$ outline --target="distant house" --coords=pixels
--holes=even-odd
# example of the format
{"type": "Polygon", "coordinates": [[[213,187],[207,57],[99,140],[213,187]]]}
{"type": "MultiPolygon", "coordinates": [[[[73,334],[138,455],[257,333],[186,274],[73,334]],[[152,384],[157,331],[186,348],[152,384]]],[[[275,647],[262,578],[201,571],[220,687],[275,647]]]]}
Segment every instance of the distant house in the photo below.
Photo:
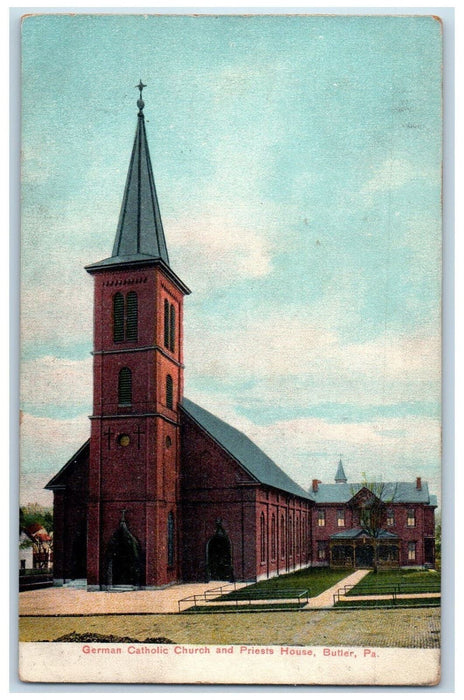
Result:
{"type": "Polygon", "coordinates": [[[335,477],[335,483],[325,484],[314,478],[309,496],[315,501],[312,520],[314,564],[321,566],[339,566],[370,567],[375,564],[381,567],[433,566],[435,561],[435,535],[434,512],[437,505],[436,497],[429,493],[428,484],[418,477],[415,482],[348,483],[341,459],[335,477]]]}
{"type": "Polygon", "coordinates": [[[19,567],[20,571],[29,570],[33,568],[33,541],[29,535],[23,530],[22,530],[19,537],[19,567]]]}
{"type": "Polygon", "coordinates": [[[19,567],[22,568],[45,569],[51,568],[53,560],[53,538],[42,525],[38,523],[35,523],[26,528],[23,534],[31,541],[32,549],[32,566],[19,567]]]}

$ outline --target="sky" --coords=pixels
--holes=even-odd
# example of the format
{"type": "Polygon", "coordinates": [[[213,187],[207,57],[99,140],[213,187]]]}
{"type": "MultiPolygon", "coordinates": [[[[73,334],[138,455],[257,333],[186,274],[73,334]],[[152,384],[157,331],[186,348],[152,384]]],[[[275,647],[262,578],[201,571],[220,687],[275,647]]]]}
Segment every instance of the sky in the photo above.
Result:
{"type": "Polygon", "coordinates": [[[332,483],[341,454],[349,480],[412,480],[421,475],[440,494],[441,159],[441,26],[432,17],[332,16],[178,16],[44,15],[25,19],[22,31],[21,432],[21,502],[51,503],[51,494],[42,488],[88,437],[92,398],[92,280],[83,267],[111,254],[137,120],[138,80],[143,79],[147,135],[172,269],[193,291],[185,300],[185,395],[246,433],[299,484],[308,488],[313,478],[332,483]]]}

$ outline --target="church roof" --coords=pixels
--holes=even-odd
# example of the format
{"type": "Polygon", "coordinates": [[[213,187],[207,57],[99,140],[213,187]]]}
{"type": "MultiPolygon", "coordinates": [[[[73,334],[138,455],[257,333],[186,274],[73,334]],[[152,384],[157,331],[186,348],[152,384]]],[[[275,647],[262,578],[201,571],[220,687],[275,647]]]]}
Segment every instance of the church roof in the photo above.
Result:
{"type": "Polygon", "coordinates": [[[309,493],[310,497],[319,504],[326,503],[346,503],[351,500],[357,492],[366,487],[371,490],[385,502],[398,503],[421,503],[431,505],[436,505],[436,497],[430,495],[427,482],[422,481],[420,490],[416,488],[416,482],[394,482],[378,483],[371,485],[367,485],[364,483],[340,483],[330,484],[318,483],[317,491],[311,490],[309,493]]]}
{"type": "Polygon", "coordinates": [[[250,439],[243,433],[199,406],[188,399],[184,398],[181,405],[182,409],[229,454],[236,461],[255,479],[262,484],[279,489],[307,500],[313,499],[304,489],[295,482],[279,467],[250,439]]]}
{"type": "Polygon", "coordinates": [[[137,103],[139,108],[137,126],[126,182],[117,231],[111,257],[85,267],[89,272],[110,266],[131,265],[160,261],[169,267],[169,260],[155,185],[146,133],[143,109],[142,91],[145,86],[140,82],[138,86],[141,95],[137,103]]]}
{"type": "Polygon", "coordinates": [[[53,476],[44,488],[50,490],[59,489],[64,487],[68,476],[68,472],[72,473],[72,469],[83,460],[88,460],[90,453],[90,439],[87,439],[66,463],[55,476],[53,476]]]}

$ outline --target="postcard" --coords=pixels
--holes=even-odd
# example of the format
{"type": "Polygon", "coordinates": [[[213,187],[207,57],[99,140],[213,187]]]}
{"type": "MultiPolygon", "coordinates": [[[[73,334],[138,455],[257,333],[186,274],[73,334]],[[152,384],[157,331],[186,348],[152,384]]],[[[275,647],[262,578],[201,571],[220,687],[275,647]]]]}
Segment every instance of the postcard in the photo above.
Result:
{"type": "Polygon", "coordinates": [[[442,21],[433,15],[31,14],[22,20],[21,438],[19,576],[19,675],[25,682],[435,686],[440,681],[441,485],[441,311],[442,21]]]}

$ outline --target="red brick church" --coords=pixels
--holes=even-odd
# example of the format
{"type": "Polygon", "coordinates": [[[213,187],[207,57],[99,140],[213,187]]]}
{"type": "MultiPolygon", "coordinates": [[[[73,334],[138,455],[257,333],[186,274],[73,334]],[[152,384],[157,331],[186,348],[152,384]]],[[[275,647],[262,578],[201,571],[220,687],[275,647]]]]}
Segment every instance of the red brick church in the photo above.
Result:
{"type": "Polygon", "coordinates": [[[371,566],[374,549],[386,565],[417,566],[434,563],[434,497],[429,495],[426,483],[388,485],[386,497],[365,485],[348,484],[340,462],[334,485],[323,485],[315,479],[309,492],[297,484],[245,435],[183,396],[183,297],[191,292],[170,266],[145,131],[143,84],[139,83],[138,122],[112,255],[85,268],[94,279],[93,407],[89,439],[45,486],[54,492],[54,578],[57,586],[71,579],[86,579],[89,591],[120,587],[154,588],[181,581],[230,580],[256,580],[314,565],[371,566]],[[389,504],[382,511],[382,525],[375,534],[360,516],[372,502],[389,504]]]}

